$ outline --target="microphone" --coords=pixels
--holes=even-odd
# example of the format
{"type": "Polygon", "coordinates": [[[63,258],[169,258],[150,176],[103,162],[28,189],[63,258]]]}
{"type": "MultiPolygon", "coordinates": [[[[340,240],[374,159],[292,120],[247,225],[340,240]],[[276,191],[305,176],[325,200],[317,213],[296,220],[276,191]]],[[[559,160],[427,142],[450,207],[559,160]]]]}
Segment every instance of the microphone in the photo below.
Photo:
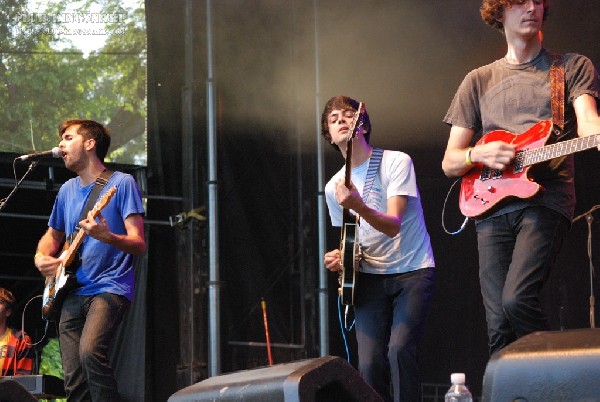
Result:
{"type": "Polygon", "coordinates": [[[55,147],[51,149],[51,150],[38,152],[21,156],[16,159],[18,159],[22,161],[32,159],[43,158],[41,157],[51,156],[55,158],[61,158],[62,156],[62,152],[59,147],[55,147]]]}

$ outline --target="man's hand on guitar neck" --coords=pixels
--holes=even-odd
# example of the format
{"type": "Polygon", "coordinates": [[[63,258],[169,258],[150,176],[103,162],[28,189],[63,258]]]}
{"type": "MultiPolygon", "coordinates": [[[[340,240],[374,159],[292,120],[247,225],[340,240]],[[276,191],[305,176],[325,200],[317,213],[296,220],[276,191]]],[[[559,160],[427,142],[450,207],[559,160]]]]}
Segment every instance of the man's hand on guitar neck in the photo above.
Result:
{"type": "Polygon", "coordinates": [[[85,219],[79,222],[79,227],[89,236],[101,241],[105,243],[110,243],[112,239],[112,234],[104,218],[100,212],[96,212],[90,211],[85,219]]]}
{"type": "Polygon", "coordinates": [[[93,214],[91,210],[85,219],[79,222],[79,225],[86,235],[113,246],[124,252],[134,255],[144,253],[146,249],[144,237],[144,223],[141,214],[130,214],[124,221],[126,232],[125,234],[118,234],[111,232],[110,228],[101,213],[93,214]]]}
{"type": "Polygon", "coordinates": [[[329,270],[333,272],[338,272],[341,268],[341,254],[339,249],[338,249],[327,252],[324,257],[324,261],[325,267],[329,270]]]}
{"type": "Polygon", "coordinates": [[[403,196],[394,196],[387,199],[387,208],[385,213],[375,210],[364,203],[361,196],[355,186],[351,183],[350,190],[346,187],[343,180],[339,181],[336,190],[336,201],[343,207],[353,211],[360,216],[360,219],[369,223],[373,228],[390,237],[394,237],[399,233],[402,219],[407,202],[407,197],[403,196]]]}
{"type": "Polygon", "coordinates": [[[343,178],[337,183],[336,192],[336,200],[343,208],[355,211],[359,210],[364,204],[362,198],[353,183],[350,184],[350,188],[346,187],[343,178]]]}

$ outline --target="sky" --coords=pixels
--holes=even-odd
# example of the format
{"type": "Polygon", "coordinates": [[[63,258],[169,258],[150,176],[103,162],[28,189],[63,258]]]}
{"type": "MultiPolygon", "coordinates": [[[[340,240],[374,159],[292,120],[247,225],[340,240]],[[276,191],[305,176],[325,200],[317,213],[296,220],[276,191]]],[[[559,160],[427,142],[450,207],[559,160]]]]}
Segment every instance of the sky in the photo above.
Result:
{"type": "MultiPolygon", "coordinates": [[[[56,31],[52,33],[64,40],[63,48],[69,47],[70,43],[83,52],[85,57],[91,52],[101,49],[110,35],[120,34],[118,31],[111,31],[107,29],[106,25],[103,21],[109,20],[116,21],[123,19],[122,15],[102,13],[100,4],[93,4],[90,10],[84,13],[81,10],[82,1],[70,1],[67,6],[67,10],[58,17],[53,27],[56,31]]],[[[44,14],[47,9],[48,1],[40,0],[31,0],[28,7],[30,13],[44,14]]],[[[119,4],[125,8],[130,8],[143,6],[143,0],[123,0],[119,4]]]]}

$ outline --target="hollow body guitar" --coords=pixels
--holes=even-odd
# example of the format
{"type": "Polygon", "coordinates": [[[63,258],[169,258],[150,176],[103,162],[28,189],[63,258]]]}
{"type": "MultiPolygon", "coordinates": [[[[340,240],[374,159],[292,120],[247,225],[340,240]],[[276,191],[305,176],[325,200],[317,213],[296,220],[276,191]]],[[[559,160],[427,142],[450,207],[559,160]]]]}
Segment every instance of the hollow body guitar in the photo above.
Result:
{"type": "MultiPolygon", "coordinates": [[[[69,292],[78,286],[75,273],[75,270],[70,271],[66,269],[73,263],[77,251],[85,236],[84,230],[79,230],[70,244],[65,244],[65,248],[59,257],[61,263],[53,277],[47,277],[46,279],[42,302],[42,319],[49,321],[56,321],[59,316],[63,301],[69,292]]],[[[98,200],[90,212],[91,212],[94,218],[97,217],[101,210],[105,207],[116,192],[116,187],[112,187],[105,192],[98,200]]]]}
{"type": "MultiPolygon", "coordinates": [[[[358,215],[353,215],[349,210],[344,208],[340,245],[341,265],[339,280],[339,294],[343,305],[350,306],[354,305],[354,293],[357,280],[360,258],[359,231],[359,219],[358,215]]],[[[345,178],[344,182],[345,186],[349,188],[351,184],[352,156],[352,150],[353,142],[357,132],[361,127],[363,123],[362,118],[365,108],[361,101],[349,131],[351,133],[347,140],[347,148],[345,166],[345,178]]]]}
{"type": "Polygon", "coordinates": [[[516,145],[516,155],[512,164],[504,170],[495,170],[478,163],[462,178],[459,199],[459,207],[464,217],[481,218],[492,212],[505,202],[515,197],[523,199],[531,198],[539,192],[542,187],[529,176],[529,170],[532,165],[566,155],[596,147],[600,145],[600,134],[592,135],[546,145],[552,129],[552,122],[548,120],[543,120],[530,127],[526,132],[517,135],[503,130],[494,130],[484,135],[476,144],[483,144],[495,141],[501,141],[516,145]]]}

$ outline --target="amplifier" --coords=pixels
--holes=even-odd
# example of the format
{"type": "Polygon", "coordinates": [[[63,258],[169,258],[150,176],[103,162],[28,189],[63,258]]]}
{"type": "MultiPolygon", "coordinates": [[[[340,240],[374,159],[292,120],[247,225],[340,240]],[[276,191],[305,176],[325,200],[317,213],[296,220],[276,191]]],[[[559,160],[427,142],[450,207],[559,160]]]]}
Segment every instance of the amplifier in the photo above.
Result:
{"type": "Polygon", "coordinates": [[[25,375],[23,376],[6,376],[2,377],[2,381],[9,381],[11,380],[19,384],[38,399],[53,399],[66,397],[63,380],[57,377],[49,375],[25,375]]]}

